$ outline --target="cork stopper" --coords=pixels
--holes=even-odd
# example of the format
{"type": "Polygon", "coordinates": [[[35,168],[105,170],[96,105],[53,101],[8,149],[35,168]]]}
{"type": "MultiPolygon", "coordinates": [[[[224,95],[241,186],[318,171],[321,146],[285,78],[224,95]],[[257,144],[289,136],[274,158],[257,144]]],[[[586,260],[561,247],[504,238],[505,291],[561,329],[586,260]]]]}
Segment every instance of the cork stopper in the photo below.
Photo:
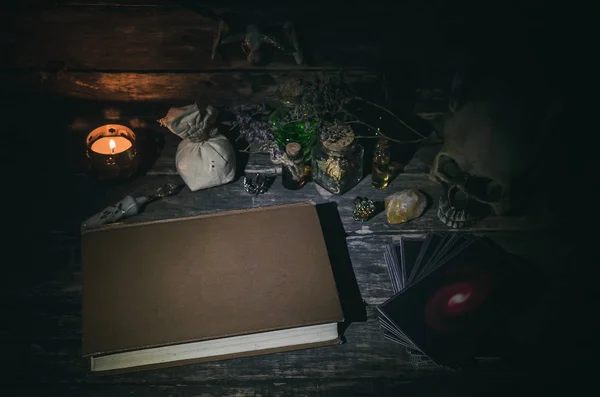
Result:
{"type": "Polygon", "coordinates": [[[286,145],[286,152],[289,157],[293,159],[299,157],[300,155],[301,150],[301,146],[300,144],[295,142],[291,142],[286,145]]]}
{"type": "Polygon", "coordinates": [[[350,131],[345,134],[340,136],[332,137],[322,142],[326,149],[336,152],[340,152],[353,144],[355,140],[354,136],[354,132],[350,131]]]}
{"type": "Polygon", "coordinates": [[[322,144],[327,150],[335,152],[340,152],[350,147],[354,144],[355,140],[355,135],[353,131],[350,127],[342,125],[336,125],[329,128],[326,133],[321,142],[322,144]]]}
{"type": "Polygon", "coordinates": [[[379,136],[376,146],[383,149],[388,148],[390,145],[389,141],[386,138],[379,136]]]}

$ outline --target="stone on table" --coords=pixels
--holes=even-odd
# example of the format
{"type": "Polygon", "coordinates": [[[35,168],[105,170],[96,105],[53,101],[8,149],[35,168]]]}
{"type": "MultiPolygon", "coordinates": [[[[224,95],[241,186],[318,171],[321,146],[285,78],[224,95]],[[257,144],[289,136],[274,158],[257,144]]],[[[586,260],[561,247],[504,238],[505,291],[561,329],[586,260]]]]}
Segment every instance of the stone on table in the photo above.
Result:
{"type": "Polygon", "coordinates": [[[407,222],[422,215],[427,205],[427,198],[421,191],[414,189],[405,189],[386,197],[384,202],[387,221],[390,224],[399,224],[407,222]]]}

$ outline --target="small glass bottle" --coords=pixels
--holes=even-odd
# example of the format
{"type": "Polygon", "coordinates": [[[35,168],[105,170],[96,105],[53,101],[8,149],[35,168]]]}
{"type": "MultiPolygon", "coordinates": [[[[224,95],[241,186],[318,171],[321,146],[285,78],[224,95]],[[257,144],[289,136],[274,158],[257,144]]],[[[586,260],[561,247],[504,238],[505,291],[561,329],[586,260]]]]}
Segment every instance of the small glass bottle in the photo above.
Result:
{"type": "Polygon", "coordinates": [[[374,188],[382,190],[388,187],[392,174],[390,164],[390,159],[391,155],[390,150],[390,145],[387,139],[380,137],[377,142],[373,156],[372,169],[372,184],[374,188]]]}
{"type": "Polygon", "coordinates": [[[303,154],[301,144],[294,142],[286,144],[286,153],[289,163],[284,163],[282,169],[282,183],[284,187],[289,190],[297,190],[303,187],[306,183],[306,168],[304,162],[303,154]]]}

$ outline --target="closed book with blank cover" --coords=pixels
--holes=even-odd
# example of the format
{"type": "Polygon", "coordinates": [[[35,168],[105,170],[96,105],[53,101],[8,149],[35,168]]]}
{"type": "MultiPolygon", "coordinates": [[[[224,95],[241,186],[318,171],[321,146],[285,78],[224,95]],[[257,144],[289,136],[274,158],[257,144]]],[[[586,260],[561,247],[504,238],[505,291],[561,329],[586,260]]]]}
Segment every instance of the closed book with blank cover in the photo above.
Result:
{"type": "Polygon", "coordinates": [[[224,212],[184,218],[140,223],[117,224],[85,231],[82,235],[83,297],[83,356],[90,358],[91,372],[104,373],[137,370],[315,347],[341,343],[337,325],[344,319],[330,261],[315,205],[309,202],[295,204],[224,212]]]}

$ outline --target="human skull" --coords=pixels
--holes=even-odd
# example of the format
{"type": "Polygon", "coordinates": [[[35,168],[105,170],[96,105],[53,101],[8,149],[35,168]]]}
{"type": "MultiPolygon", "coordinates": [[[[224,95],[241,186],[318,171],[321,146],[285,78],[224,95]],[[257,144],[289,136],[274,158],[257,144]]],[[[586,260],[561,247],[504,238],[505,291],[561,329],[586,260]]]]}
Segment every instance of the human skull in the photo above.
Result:
{"type": "Polygon", "coordinates": [[[511,213],[515,193],[520,194],[525,192],[515,192],[515,181],[521,181],[526,178],[532,164],[536,160],[533,151],[537,139],[533,119],[533,113],[523,93],[508,88],[500,81],[493,81],[467,93],[461,91],[462,101],[451,102],[453,112],[446,120],[444,126],[444,144],[434,161],[430,174],[431,178],[443,184],[444,192],[439,200],[438,217],[445,224],[453,228],[461,228],[471,226],[486,216],[505,216],[511,213]]]}

